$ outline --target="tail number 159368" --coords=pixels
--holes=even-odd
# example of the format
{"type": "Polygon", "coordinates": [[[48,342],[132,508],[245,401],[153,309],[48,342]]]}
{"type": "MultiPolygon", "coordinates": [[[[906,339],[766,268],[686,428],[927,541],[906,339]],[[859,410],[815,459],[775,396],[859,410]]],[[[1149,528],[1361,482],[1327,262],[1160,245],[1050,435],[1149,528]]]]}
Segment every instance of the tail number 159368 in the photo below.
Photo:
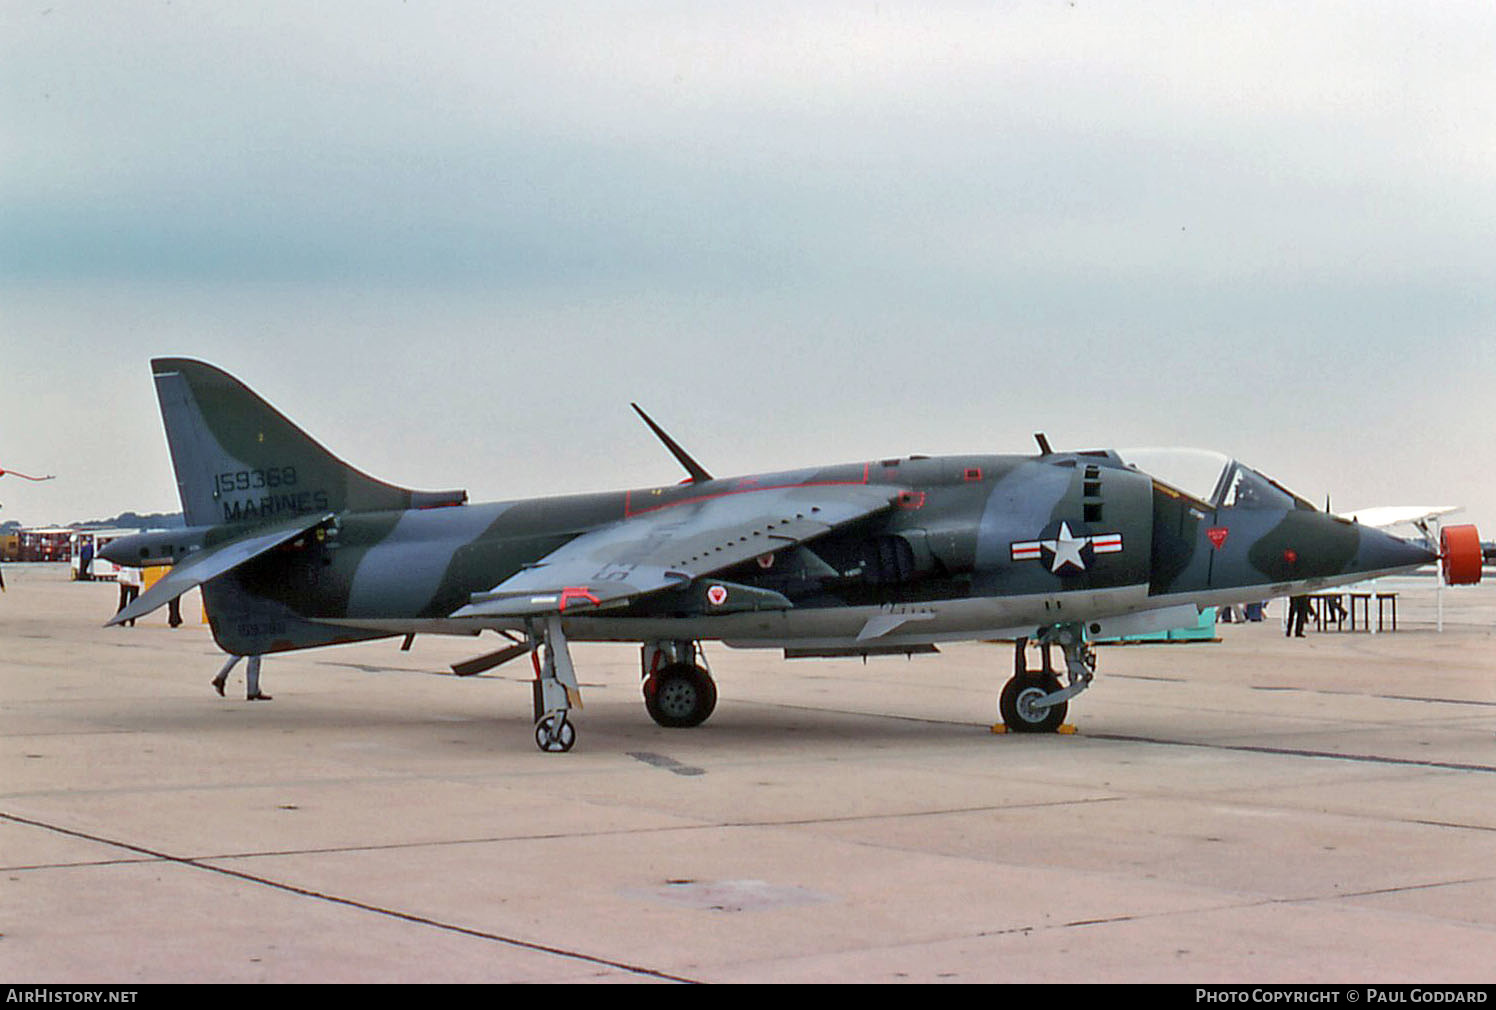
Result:
{"type": "Polygon", "coordinates": [[[297,475],[295,466],[286,466],[218,473],[215,477],[215,495],[222,495],[242,491],[261,489],[270,489],[294,486],[297,482],[297,475]]]}

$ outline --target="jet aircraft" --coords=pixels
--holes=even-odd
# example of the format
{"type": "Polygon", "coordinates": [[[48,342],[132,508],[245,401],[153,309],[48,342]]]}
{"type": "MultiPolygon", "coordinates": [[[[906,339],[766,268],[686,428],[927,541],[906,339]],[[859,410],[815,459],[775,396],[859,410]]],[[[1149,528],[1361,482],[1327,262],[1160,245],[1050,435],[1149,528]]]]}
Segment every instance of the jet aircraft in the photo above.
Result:
{"type": "MultiPolygon", "coordinates": [[[[151,364],[187,528],[119,538],[102,555],[128,566],[172,564],[171,572],[108,623],[135,619],[199,585],[216,642],[230,656],[219,677],[244,656],[255,670],[268,653],[393,636],[498,633],[503,647],[452,668],[467,676],[528,654],[534,667],[534,740],[543,751],[570,750],[580,693],[568,646],[573,641],[638,641],[645,707],[657,724],[697,726],[711,715],[718,695],[700,644],[780,648],[788,657],[934,653],[939,642],[1014,639],[1014,672],[1000,691],[999,712],[1013,732],[1053,732],[1095,673],[1094,640],[1193,624],[1200,608],[1306,592],[1429,564],[1437,552],[1317,509],[1256,470],[1218,453],[1053,449],[1041,434],[1037,455],[909,456],[717,479],[640,411],[689,476],[677,485],[473,505],[464,491],[417,491],[380,481],[346,464],[238,380],[208,363],[164,357],[151,364]],[[1042,667],[1029,669],[1026,645],[1041,645],[1042,667]],[[1064,669],[1050,662],[1058,644],[1064,669]]],[[[1460,582],[1480,579],[1479,541],[1472,527],[1445,529],[1444,573],[1460,582]]]]}

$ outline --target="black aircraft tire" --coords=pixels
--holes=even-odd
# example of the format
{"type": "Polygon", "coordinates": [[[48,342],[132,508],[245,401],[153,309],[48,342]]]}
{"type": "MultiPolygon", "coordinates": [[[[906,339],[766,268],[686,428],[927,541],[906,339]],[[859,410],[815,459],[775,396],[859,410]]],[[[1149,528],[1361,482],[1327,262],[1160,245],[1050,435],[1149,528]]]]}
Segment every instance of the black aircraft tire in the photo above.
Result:
{"type": "Polygon", "coordinates": [[[1013,677],[1005,685],[1000,695],[999,709],[1002,720],[1010,732],[1031,733],[1051,733],[1057,731],[1064,720],[1068,707],[1068,702],[1062,702],[1047,709],[1040,718],[1035,719],[1021,700],[1039,697],[1060,689],[1061,685],[1056,676],[1043,674],[1026,674],[1013,677]]]}
{"type": "Polygon", "coordinates": [[[643,689],[646,708],[652,719],[663,728],[686,728],[700,725],[713,713],[717,699],[717,691],[714,682],[705,669],[688,664],[674,664],[663,669],[645,680],[643,689]]]}
{"type": "Polygon", "coordinates": [[[575,730],[571,723],[563,716],[546,716],[536,723],[535,736],[537,745],[542,751],[564,753],[570,751],[575,743],[576,735],[575,730]]]}

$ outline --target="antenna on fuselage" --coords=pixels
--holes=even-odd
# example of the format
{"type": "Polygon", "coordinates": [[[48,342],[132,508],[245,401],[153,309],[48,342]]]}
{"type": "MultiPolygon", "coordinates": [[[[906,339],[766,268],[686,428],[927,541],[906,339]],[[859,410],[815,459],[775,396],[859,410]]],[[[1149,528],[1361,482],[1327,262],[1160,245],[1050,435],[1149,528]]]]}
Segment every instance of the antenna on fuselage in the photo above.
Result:
{"type": "Polygon", "coordinates": [[[635,410],[653,432],[688,472],[692,483],[711,480],[712,476],[640,408],[637,403],[631,403],[631,407],[635,410]]]}
{"type": "Polygon", "coordinates": [[[1034,435],[1039,447],[1041,455],[1049,455],[1054,453],[1044,432],[1036,432],[1034,435]]]}

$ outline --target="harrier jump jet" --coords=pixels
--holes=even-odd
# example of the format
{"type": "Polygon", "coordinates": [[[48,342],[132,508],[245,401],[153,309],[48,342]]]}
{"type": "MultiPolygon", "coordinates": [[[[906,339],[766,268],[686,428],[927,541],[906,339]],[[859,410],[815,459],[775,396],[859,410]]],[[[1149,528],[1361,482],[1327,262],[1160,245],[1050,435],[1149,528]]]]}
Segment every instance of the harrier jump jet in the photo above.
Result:
{"type": "MultiPolygon", "coordinates": [[[[534,667],[535,740],[544,751],[570,750],[580,692],[568,648],[571,641],[639,641],[646,710],[661,726],[697,726],[712,713],[717,694],[699,643],[783,649],[788,657],[931,653],[940,641],[1015,639],[1015,671],[1000,692],[1001,717],[1013,731],[1053,731],[1095,672],[1090,640],[1190,625],[1200,608],[1310,591],[1420,566],[1439,557],[1430,549],[1323,512],[1248,466],[1218,454],[1147,451],[1052,451],[1041,434],[1038,455],[912,456],[717,479],[647,418],[690,477],[676,486],[473,505],[464,491],[421,492],[381,482],[344,463],[235,378],[201,361],[165,357],[151,362],[187,528],[115,539],[104,556],[123,565],[173,564],[171,572],[109,623],[133,619],[200,585],[215,640],[234,662],[275,652],[399,635],[498,633],[506,643],[453,669],[471,675],[528,654],[534,667]],[[1027,641],[1042,645],[1043,668],[1027,668],[1027,641]],[[1063,655],[1063,671],[1050,666],[1055,644],[1063,655]]],[[[1479,538],[1453,526],[1445,531],[1445,575],[1464,582],[1480,578],[1479,538]]]]}

